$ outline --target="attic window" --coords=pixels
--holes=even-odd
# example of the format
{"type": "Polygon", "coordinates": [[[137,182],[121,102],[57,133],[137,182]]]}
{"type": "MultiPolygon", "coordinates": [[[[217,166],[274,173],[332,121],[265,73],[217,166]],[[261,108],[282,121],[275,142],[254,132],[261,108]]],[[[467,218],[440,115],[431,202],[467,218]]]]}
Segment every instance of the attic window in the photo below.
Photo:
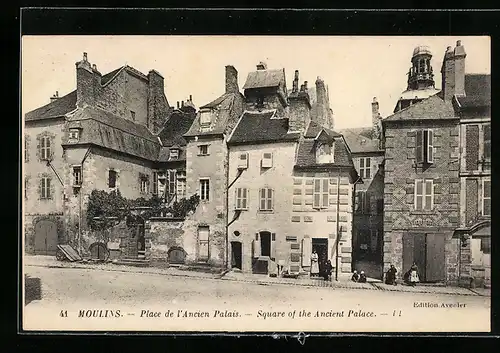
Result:
{"type": "Polygon", "coordinates": [[[69,139],[72,140],[78,140],[79,138],[79,129],[75,128],[73,128],[69,130],[69,139]]]}
{"type": "Polygon", "coordinates": [[[169,160],[177,160],[179,157],[179,149],[175,148],[171,148],[173,149],[170,149],[170,153],[169,160]]]}
{"type": "Polygon", "coordinates": [[[322,143],[320,144],[319,144],[316,150],[316,161],[318,164],[329,163],[333,163],[333,146],[327,143],[322,143]]]}
{"type": "Polygon", "coordinates": [[[200,125],[202,126],[206,126],[211,124],[212,120],[212,112],[209,110],[205,110],[207,111],[201,111],[200,114],[200,125]]]}

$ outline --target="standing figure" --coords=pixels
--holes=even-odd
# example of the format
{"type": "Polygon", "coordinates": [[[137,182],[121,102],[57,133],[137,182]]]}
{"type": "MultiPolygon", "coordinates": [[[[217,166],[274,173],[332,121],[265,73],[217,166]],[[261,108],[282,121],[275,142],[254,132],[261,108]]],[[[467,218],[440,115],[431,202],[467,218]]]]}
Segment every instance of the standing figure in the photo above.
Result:
{"type": "Polygon", "coordinates": [[[357,270],[354,270],[353,274],[351,278],[352,281],[354,282],[358,282],[359,278],[359,274],[358,274],[357,270]]]}
{"type": "Polygon", "coordinates": [[[385,283],[389,285],[397,285],[396,282],[396,276],[397,270],[393,264],[391,264],[390,267],[386,273],[386,278],[385,283]]]}
{"type": "Polygon", "coordinates": [[[410,269],[409,278],[410,285],[415,286],[419,281],[419,276],[418,267],[415,262],[414,262],[410,269]]]}
{"type": "Polygon", "coordinates": [[[330,260],[327,260],[324,271],[323,276],[325,281],[331,280],[331,274],[333,267],[330,260]]]}
{"type": "Polygon", "coordinates": [[[358,281],[360,283],[365,283],[367,282],[367,278],[363,270],[362,272],[361,270],[358,281]]]}
{"type": "Polygon", "coordinates": [[[319,258],[315,248],[312,253],[311,256],[311,268],[310,273],[311,277],[320,275],[319,274],[319,258]]]}

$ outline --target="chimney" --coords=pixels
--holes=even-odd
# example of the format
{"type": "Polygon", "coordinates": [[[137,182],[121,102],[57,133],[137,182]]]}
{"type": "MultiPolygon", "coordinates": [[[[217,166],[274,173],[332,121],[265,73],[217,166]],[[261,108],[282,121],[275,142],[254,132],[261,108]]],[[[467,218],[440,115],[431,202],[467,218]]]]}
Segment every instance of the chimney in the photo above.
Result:
{"type": "Polygon", "coordinates": [[[184,101],[181,101],[181,108],[185,107],[184,106],[184,101]]]}
{"type": "Polygon", "coordinates": [[[444,56],[441,72],[442,76],[442,96],[444,100],[451,100],[454,95],[465,95],[465,62],[466,52],[460,40],[458,40],[454,49],[450,46],[448,46],[444,56]]]}
{"type": "Polygon", "coordinates": [[[54,95],[50,98],[50,102],[52,102],[58,99],[59,98],[58,91],[56,91],[54,95]]]}
{"type": "Polygon", "coordinates": [[[234,66],[228,65],[225,68],[225,92],[228,93],[237,93],[239,92],[238,79],[238,73],[234,66]]]}
{"type": "Polygon", "coordinates": [[[309,89],[307,87],[308,81],[304,81],[304,91],[307,91],[309,89]]]}
{"type": "Polygon", "coordinates": [[[94,73],[88,60],[87,52],[83,52],[83,59],[75,64],[77,73],[76,72],[77,88],[77,99],[76,106],[81,107],[88,105],[94,105],[95,101],[94,90],[94,73]]]}
{"type": "Polygon", "coordinates": [[[157,70],[150,70],[148,74],[148,96],[147,105],[148,109],[147,122],[147,127],[154,133],[159,132],[165,121],[164,120],[167,112],[170,108],[170,106],[164,92],[164,78],[157,70]]]}
{"type": "Polygon", "coordinates": [[[177,101],[177,109],[181,108],[180,107],[180,103],[181,102],[177,101]]]}
{"type": "Polygon", "coordinates": [[[298,70],[295,70],[294,81],[293,79],[292,93],[297,93],[298,91],[299,72],[298,70]]]}
{"type": "Polygon", "coordinates": [[[192,95],[189,95],[189,101],[192,102],[192,95]]]}
{"type": "Polygon", "coordinates": [[[372,123],[374,135],[375,138],[380,138],[380,134],[381,130],[380,129],[380,125],[381,117],[379,111],[379,104],[376,97],[374,97],[372,103],[371,102],[372,108],[372,123]]]}
{"type": "Polygon", "coordinates": [[[266,63],[261,61],[257,66],[257,70],[267,70],[267,65],[266,63]]]}

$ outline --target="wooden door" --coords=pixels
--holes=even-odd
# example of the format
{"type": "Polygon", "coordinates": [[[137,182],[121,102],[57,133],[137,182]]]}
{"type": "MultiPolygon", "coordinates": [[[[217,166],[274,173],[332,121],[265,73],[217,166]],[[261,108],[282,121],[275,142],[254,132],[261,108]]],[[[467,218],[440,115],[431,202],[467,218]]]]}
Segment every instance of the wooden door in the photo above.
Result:
{"type": "Polygon", "coordinates": [[[426,234],[426,259],[425,276],[425,280],[429,282],[437,282],[445,280],[445,238],[444,234],[435,233],[433,234],[426,234]]]}
{"type": "Polygon", "coordinates": [[[420,280],[423,281],[425,280],[425,266],[426,258],[425,260],[426,253],[425,234],[421,233],[405,233],[403,236],[403,268],[401,269],[403,274],[408,271],[414,262],[415,262],[419,269],[420,275],[420,280]]]}
{"type": "Polygon", "coordinates": [[[198,230],[198,260],[201,261],[208,261],[209,257],[209,227],[199,227],[198,230]]]}
{"type": "Polygon", "coordinates": [[[35,254],[42,255],[55,255],[57,248],[57,226],[54,222],[47,220],[43,220],[36,223],[35,229],[35,254]]]}

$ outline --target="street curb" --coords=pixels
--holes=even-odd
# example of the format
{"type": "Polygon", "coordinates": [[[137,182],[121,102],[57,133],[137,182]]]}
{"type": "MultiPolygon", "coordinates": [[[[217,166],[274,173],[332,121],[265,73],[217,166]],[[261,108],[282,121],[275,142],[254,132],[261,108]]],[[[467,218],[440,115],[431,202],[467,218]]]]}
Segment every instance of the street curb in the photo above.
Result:
{"type": "Polygon", "coordinates": [[[126,273],[131,273],[152,274],[157,275],[210,280],[218,280],[257,284],[260,285],[278,285],[293,286],[324,288],[356,290],[375,290],[387,292],[412,293],[419,293],[443,295],[468,296],[473,296],[492,297],[489,295],[482,294],[471,289],[468,289],[471,293],[438,293],[426,290],[421,290],[411,291],[388,289],[373,283],[368,282],[369,286],[363,287],[355,287],[339,284],[330,283],[329,285],[323,286],[311,283],[282,283],[258,279],[257,280],[230,278],[225,276],[228,272],[211,276],[200,276],[175,273],[166,273],[150,271],[139,270],[139,268],[133,270],[116,268],[97,268],[92,266],[80,265],[73,266],[55,265],[33,264],[26,264],[23,266],[34,267],[54,268],[73,269],[82,269],[99,270],[126,273]]]}

